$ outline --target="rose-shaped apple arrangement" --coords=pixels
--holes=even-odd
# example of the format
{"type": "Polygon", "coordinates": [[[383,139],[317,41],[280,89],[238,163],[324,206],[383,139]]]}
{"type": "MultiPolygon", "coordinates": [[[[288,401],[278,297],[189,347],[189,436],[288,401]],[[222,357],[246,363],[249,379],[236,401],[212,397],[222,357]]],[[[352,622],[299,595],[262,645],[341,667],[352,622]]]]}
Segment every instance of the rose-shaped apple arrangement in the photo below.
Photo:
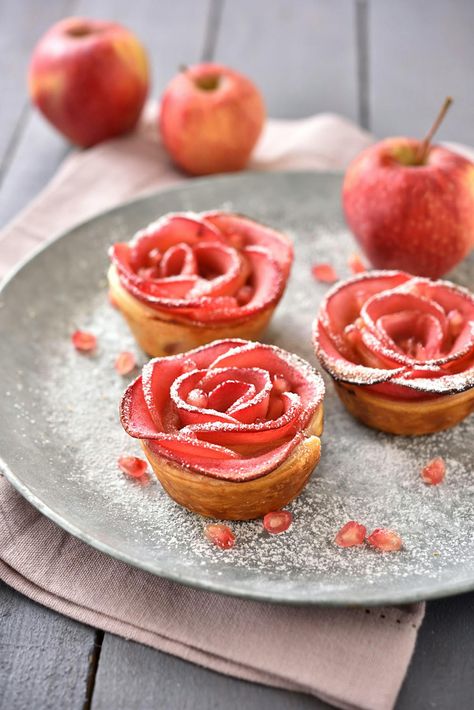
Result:
{"type": "Polygon", "coordinates": [[[176,213],[167,215],[136,234],[130,243],[115,243],[110,252],[112,265],[109,271],[110,294],[113,301],[121,311],[142,349],[152,356],[172,355],[224,337],[257,339],[267,324],[284,290],[293,258],[293,248],[287,236],[243,216],[221,212],[198,213],[176,213]]]}
{"type": "Polygon", "coordinates": [[[338,394],[349,411],[367,425],[391,433],[409,435],[432,433],[455,425],[474,410],[474,294],[448,281],[434,281],[397,271],[375,271],[352,278],[335,286],[328,294],[321,307],[314,326],[314,336],[316,352],[323,366],[333,377],[338,394]]]}
{"type": "Polygon", "coordinates": [[[126,390],[121,403],[121,422],[127,434],[140,440],[148,460],[165,490],[175,501],[193,511],[206,516],[228,519],[252,519],[281,508],[301,492],[320,457],[320,436],[322,429],[324,386],[321,376],[305,361],[276,347],[235,339],[217,341],[183,354],[152,360],[143,368],[142,374],[126,390]]]}

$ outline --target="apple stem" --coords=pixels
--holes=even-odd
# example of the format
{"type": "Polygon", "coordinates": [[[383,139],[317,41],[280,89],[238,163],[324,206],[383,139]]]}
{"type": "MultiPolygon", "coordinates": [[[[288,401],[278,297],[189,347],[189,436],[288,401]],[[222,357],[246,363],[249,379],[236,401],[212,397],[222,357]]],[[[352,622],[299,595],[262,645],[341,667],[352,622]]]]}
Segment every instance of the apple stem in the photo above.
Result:
{"type": "Polygon", "coordinates": [[[419,152],[417,162],[419,164],[423,164],[427,156],[432,139],[442,122],[449,108],[453,102],[452,96],[446,97],[434,122],[422,143],[419,152]]]}

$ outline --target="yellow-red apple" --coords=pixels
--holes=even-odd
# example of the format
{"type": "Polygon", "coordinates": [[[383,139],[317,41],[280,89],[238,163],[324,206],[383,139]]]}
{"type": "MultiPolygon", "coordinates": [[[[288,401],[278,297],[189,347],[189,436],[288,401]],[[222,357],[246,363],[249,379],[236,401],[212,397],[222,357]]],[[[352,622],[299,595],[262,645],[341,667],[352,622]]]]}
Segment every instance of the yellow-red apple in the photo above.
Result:
{"type": "Polygon", "coordinates": [[[343,186],[343,204],[346,220],[373,266],[385,269],[400,269],[414,274],[436,278],[440,277],[462,260],[474,246],[474,163],[442,146],[424,146],[420,140],[399,137],[386,139],[366,149],[351,163],[346,173],[343,186]]]}
{"type": "Polygon", "coordinates": [[[34,51],[30,63],[28,80],[31,99],[50,122],[69,139],[79,146],[86,147],[131,130],[136,124],[148,92],[149,78],[147,55],[142,45],[132,33],[117,23],[72,17],[58,22],[41,38],[34,51]]]}
{"type": "Polygon", "coordinates": [[[265,118],[265,108],[261,94],[252,82],[245,76],[227,67],[212,63],[204,63],[186,68],[171,80],[162,97],[159,120],[159,125],[163,142],[174,161],[186,172],[197,175],[236,171],[244,168],[261,132],[265,118]]]}

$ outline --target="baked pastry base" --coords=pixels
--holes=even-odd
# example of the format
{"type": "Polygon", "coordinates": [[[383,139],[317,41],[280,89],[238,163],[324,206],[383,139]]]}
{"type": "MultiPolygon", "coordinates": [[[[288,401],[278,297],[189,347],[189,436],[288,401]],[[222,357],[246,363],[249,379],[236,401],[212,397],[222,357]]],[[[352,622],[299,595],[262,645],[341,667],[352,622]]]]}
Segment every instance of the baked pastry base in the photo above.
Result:
{"type": "Polygon", "coordinates": [[[229,338],[239,338],[249,340],[257,340],[267,325],[274,311],[274,305],[243,321],[236,323],[222,323],[211,326],[196,324],[189,321],[181,321],[169,318],[137,300],[121,286],[115,266],[111,266],[108,273],[110,291],[113,299],[126,321],[139,346],[151,357],[169,356],[190,350],[218,339],[229,338]]]}
{"type": "Polygon", "coordinates": [[[307,436],[295,448],[287,459],[274,470],[258,478],[247,481],[235,481],[219,479],[197,473],[162,456],[157,455],[150,449],[145,440],[140,441],[146,456],[165,491],[179,504],[194,512],[207,517],[232,520],[246,520],[263,517],[268,512],[280,510],[298,495],[305,486],[320,458],[321,450],[319,435],[322,431],[323,409],[321,405],[309,426],[307,436]]]}
{"type": "Polygon", "coordinates": [[[273,471],[258,478],[248,481],[233,481],[218,479],[203,475],[180,466],[161,456],[157,456],[150,450],[145,441],[141,442],[146,455],[157,477],[165,490],[176,502],[194,512],[207,517],[234,520],[246,520],[262,517],[268,512],[280,510],[300,493],[320,459],[320,439],[316,436],[309,436],[296,447],[288,459],[273,471]]]}
{"type": "Polygon", "coordinates": [[[409,400],[396,400],[369,392],[364,387],[340,382],[334,382],[336,390],[341,400],[350,413],[369,427],[385,432],[398,435],[421,435],[433,433],[453,427],[474,411],[474,387],[460,393],[439,396],[435,399],[421,401],[409,400]]]}

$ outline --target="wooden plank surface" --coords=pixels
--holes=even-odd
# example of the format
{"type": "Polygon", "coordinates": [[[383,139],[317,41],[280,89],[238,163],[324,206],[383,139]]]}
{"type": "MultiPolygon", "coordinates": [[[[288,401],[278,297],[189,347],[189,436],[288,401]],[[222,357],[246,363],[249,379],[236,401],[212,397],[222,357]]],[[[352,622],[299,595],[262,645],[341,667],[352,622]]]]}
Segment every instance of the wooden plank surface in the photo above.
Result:
{"type": "Polygon", "coordinates": [[[30,202],[47,183],[51,179],[59,165],[70,149],[68,142],[56,131],[34,110],[29,110],[8,169],[0,194],[0,229],[8,222],[24,207],[30,202]]]}
{"type": "MultiPolygon", "coordinates": [[[[307,710],[321,710],[330,706],[316,698],[269,688],[225,677],[194,665],[117,637],[106,635],[102,648],[94,692],[92,710],[126,710],[132,706],[136,710],[152,708],[177,708],[203,710],[214,708],[238,709],[307,710]]],[[[471,701],[474,696],[474,639],[471,628],[474,617],[474,593],[428,603],[426,618],[419,633],[416,650],[396,706],[396,710],[415,710],[433,708],[444,710],[459,710],[471,707],[471,701]]]]}
{"type": "Polygon", "coordinates": [[[439,138],[474,144],[474,103],[473,80],[474,58],[474,2],[470,0],[396,0],[378,0],[370,2],[369,15],[369,71],[371,128],[378,136],[395,135],[423,136],[431,124],[445,95],[453,95],[455,103],[438,134],[439,138]]]}
{"type": "Polygon", "coordinates": [[[415,653],[396,705],[396,710],[471,710],[474,706],[474,635],[472,631],[474,623],[474,593],[428,602],[426,616],[419,632],[415,653]]]}
{"type": "Polygon", "coordinates": [[[0,709],[5,710],[58,710],[62,708],[69,710],[81,710],[86,702],[90,660],[93,654],[95,634],[94,630],[53,612],[30,601],[0,582],[0,709]]]}
{"type": "MultiPolygon", "coordinates": [[[[211,0],[181,0],[175,4],[156,3],[152,0],[141,0],[138,13],[136,4],[127,0],[78,0],[73,6],[76,15],[116,20],[135,31],[148,48],[153,82],[150,96],[159,95],[168,81],[176,72],[181,64],[198,62],[207,43],[207,24],[211,0]]],[[[8,179],[0,193],[0,228],[16,215],[40,190],[50,179],[70,148],[68,142],[44,120],[38,112],[28,107],[25,82],[23,78],[17,87],[16,97],[24,105],[20,129],[16,137],[14,149],[8,157],[8,179]]],[[[27,57],[31,48],[26,42],[22,50],[27,57]]],[[[7,0],[6,6],[20,5],[12,0],[7,0]]],[[[62,1],[64,6],[66,0],[55,0],[53,6],[62,1]]],[[[34,8],[40,5],[38,0],[32,3],[34,8]]],[[[61,12],[57,12],[54,21],[61,16],[61,12]]],[[[21,64],[26,65],[28,60],[24,57],[21,64]]],[[[4,34],[2,27],[0,38],[4,34]]],[[[2,85],[0,76],[0,93],[2,85]]]]}
{"type": "Polygon", "coordinates": [[[1,99],[0,110],[0,180],[8,159],[14,151],[16,139],[20,136],[22,127],[28,114],[27,83],[27,70],[30,54],[35,44],[44,31],[54,22],[71,11],[73,0],[49,0],[45,2],[34,0],[27,3],[16,0],[1,0],[0,5],[0,95],[1,99]]]}
{"type": "Polygon", "coordinates": [[[236,2],[225,0],[223,8],[215,54],[215,59],[247,73],[262,90],[269,115],[284,118],[299,117],[323,111],[335,111],[357,120],[359,111],[358,100],[358,80],[355,3],[344,0],[240,0],[236,2]]]}
{"type": "MultiPolygon", "coordinates": [[[[470,69],[473,47],[470,40],[474,6],[465,0],[449,3],[438,0],[298,0],[238,0],[180,0],[168,2],[117,0],[28,0],[0,0],[0,94],[3,98],[0,114],[0,167],[5,173],[0,198],[0,225],[6,221],[44,186],[69,148],[65,141],[27,107],[26,88],[23,78],[31,48],[43,30],[65,12],[115,19],[135,30],[149,48],[154,80],[153,96],[158,95],[179,64],[213,58],[223,61],[249,73],[262,89],[272,116],[300,116],[322,110],[335,110],[354,118],[370,118],[377,133],[423,132],[439,100],[438,91],[454,93],[458,101],[444,133],[449,137],[474,143],[470,69]]],[[[317,699],[231,679],[106,633],[101,648],[94,647],[95,631],[43,608],[0,584],[0,706],[1,710],[88,708],[90,702],[93,710],[171,708],[205,710],[216,708],[322,709],[328,706],[317,699]]],[[[427,617],[419,635],[417,650],[397,704],[397,710],[439,709],[456,710],[471,707],[474,694],[474,639],[470,630],[474,619],[474,594],[429,603],[427,617]]]]}
{"type": "Polygon", "coordinates": [[[281,710],[324,710],[330,706],[315,698],[305,695],[267,687],[231,678],[129,641],[107,634],[104,640],[97,672],[91,710],[152,710],[281,710]]]}
{"type": "Polygon", "coordinates": [[[149,56],[153,83],[151,96],[159,96],[166,84],[177,72],[182,65],[194,63],[200,60],[206,41],[206,36],[211,0],[141,0],[137,2],[133,0],[78,0],[76,11],[78,15],[118,21],[136,33],[147,49],[149,56]]]}

